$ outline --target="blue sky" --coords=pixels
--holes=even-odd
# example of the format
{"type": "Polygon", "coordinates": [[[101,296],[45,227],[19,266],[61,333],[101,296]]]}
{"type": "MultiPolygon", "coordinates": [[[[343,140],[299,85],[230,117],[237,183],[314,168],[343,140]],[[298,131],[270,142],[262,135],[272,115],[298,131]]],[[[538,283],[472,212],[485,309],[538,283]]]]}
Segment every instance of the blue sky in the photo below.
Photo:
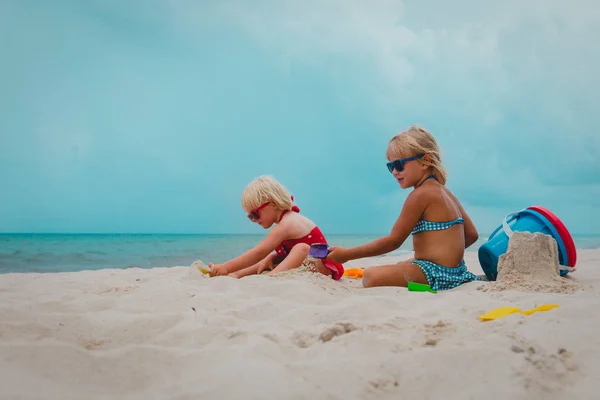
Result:
{"type": "Polygon", "coordinates": [[[538,203],[556,212],[573,234],[600,234],[599,81],[600,49],[592,37],[600,37],[600,8],[592,1],[506,1],[493,4],[472,0],[451,1],[234,1],[66,1],[3,0],[0,4],[0,91],[0,178],[4,186],[0,200],[0,230],[4,232],[99,232],[262,233],[261,228],[249,223],[239,203],[242,190],[253,177],[271,173],[293,192],[301,210],[329,233],[385,233],[390,229],[408,192],[400,189],[385,168],[385,147],[390,137],[415,122],[426,127],[438,138],[449,175],[448,185],[461,199],[483,236],[489,234],[507,213],[538,203]]]}

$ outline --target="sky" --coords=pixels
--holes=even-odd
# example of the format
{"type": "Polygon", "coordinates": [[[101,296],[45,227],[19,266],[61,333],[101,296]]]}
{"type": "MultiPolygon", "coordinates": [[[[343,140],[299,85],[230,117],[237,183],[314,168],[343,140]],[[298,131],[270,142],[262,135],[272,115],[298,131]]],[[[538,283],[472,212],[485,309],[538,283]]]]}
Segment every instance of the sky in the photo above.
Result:
{"type": "Polygon", "coordinates": [[[382,234],[389,232],[409,191],[400,189],[385,167],[387,140],[415,123],[427,128],[437,138],[449,176],[447,185],[460,199],[482,236],[490,235],[507,213],[542,204],[559,216],[573,235],[600,234],[600,79],[597,69],[600,59],[600,8],[594,0],[508,0],[501,2],[422,0],[391,1],[321,0],[224,0],[220,1],[118,0],[4,0],[0,2],[0,182],[0,232],[93,233],[262,233],[262,228],[250,223],[240,205],[241,192],[253,178],[265,174],[274,176],[293,193],[301,211],[329,233],[382,234]]]}

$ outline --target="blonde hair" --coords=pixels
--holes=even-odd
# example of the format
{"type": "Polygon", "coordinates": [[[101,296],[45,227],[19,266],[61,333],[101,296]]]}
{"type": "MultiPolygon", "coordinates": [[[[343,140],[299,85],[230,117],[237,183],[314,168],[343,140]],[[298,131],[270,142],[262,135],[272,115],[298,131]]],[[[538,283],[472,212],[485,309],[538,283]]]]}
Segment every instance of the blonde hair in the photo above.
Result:
{"type": "Polygon", "coordinates": [[[245,189],[242,195],[242,207],[247,211],[253,210],[263,204],[269,202],[279,210],[291,210],[293,206],[293,202],[289,191],[273,177],[264,175],[266,176],[261,176],[252,181],[245,189]]]}
{"type": "Polygon", "coordinates": [[[401,133],[394,136],[389,142],[386,154],[393,154],[401,158],[405,158],[422,154],[430,156],[415,160],[421,163],[432,168],[434,177],[436,177],[440,184],[445,185],[447,177],[447,173],[442,165],[441,158],[441,153],[436,140],[427,130],[416,125],[412,125],[409,129],[401,133]]]}

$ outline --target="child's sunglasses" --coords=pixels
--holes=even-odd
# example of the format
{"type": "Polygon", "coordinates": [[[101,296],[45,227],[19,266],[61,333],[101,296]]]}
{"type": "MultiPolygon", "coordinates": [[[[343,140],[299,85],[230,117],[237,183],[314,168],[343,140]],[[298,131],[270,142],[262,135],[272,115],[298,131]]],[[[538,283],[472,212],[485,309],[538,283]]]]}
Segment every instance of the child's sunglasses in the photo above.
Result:
{"type": "Polygon", "coordinates": [[[267,203],[264,203],[255,209],[250,212],[247,216],[251,221],[255,221],[259,219],[260,217],[259,211],[264,208],[271,203],[269,202],[265,202],[267,203]]]}
{"type": "Polygon", "coordinates": [[[388,169],[391,174],[395,168],[398,172],[402,172],[404,169],[404,164],[409,161],[418,159],[422,158],[425,154],[421,154],[416,156],[396,160],[386,163],[388,169]]]}

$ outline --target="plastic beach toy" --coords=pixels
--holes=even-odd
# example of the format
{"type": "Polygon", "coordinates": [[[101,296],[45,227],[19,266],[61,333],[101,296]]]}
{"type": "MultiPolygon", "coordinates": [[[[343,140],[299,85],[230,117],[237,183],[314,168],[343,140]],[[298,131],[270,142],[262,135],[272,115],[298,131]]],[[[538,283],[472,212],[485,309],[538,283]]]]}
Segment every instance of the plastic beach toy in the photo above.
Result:
{"type": "Polygon", "coordinates": [[[358,279],[362,278],[364,273],[364,269],[362,268],[351,268],[345,270],[343,276],[351,278],[358,279]]]}
{"type": "Polygon", "coordinates": [[[315,243],[310,246],[309,252],[308,256],[315,258],[322,259],[326,258],[329,253],[329,248],[328,244],[324,243],[315,243]]]}
{"type": "Polygon", "coordinates": [[[198,260],[199,261],[195,261],[192,265],[192,268],[195,268],[203,274],[209,274],[211,270],[210,271],[210,267],[206,265],[202,262],[198,260]]]}
{"type": "Polygon", "coordinates": [[[210,269],[207,265],[205,268],[199,268],[200,271],[204,274],[208,274],[210,273],[210,269]]]}
{"type": "Polygon", "coordinates": [[[422,284],[414,282],[408,282],[408,283],[407,287],[409,291],[424,292],[428,292],[436,294],[438,292],[436,291],[431,289],[430,285],[426,284],[422,284]]]}
{"type": "Polygon", "coordinates": [[[505,306],[497,308],[481,315],[479,318],[482,321],[489,321],[498,319],[512,314],[519,313],[526,315],[530,315],[536,312],[548,311],[555,308],[559,308],[559,304],[545,304],[529,310],[523,311],[516,307],[505,306]]]}
{"type": "Polygon", "coordinates": [[[538,206],[533,206],[527,209],[508,214],[502,222],[490,236],[487,242],[480,246],[478,253],[479,262],[488,279],[492,281],[496,280],[499,257],[507,251],[510,238],[514,231],[535,233],[538,232],[548,235],[554,238],[557,243],[561,277],[574,270],[574,263],[571,258],[576,259],[575,252],[575,247],[571,237],[566,228],[558,218],[548,210],[538,206]]]}

